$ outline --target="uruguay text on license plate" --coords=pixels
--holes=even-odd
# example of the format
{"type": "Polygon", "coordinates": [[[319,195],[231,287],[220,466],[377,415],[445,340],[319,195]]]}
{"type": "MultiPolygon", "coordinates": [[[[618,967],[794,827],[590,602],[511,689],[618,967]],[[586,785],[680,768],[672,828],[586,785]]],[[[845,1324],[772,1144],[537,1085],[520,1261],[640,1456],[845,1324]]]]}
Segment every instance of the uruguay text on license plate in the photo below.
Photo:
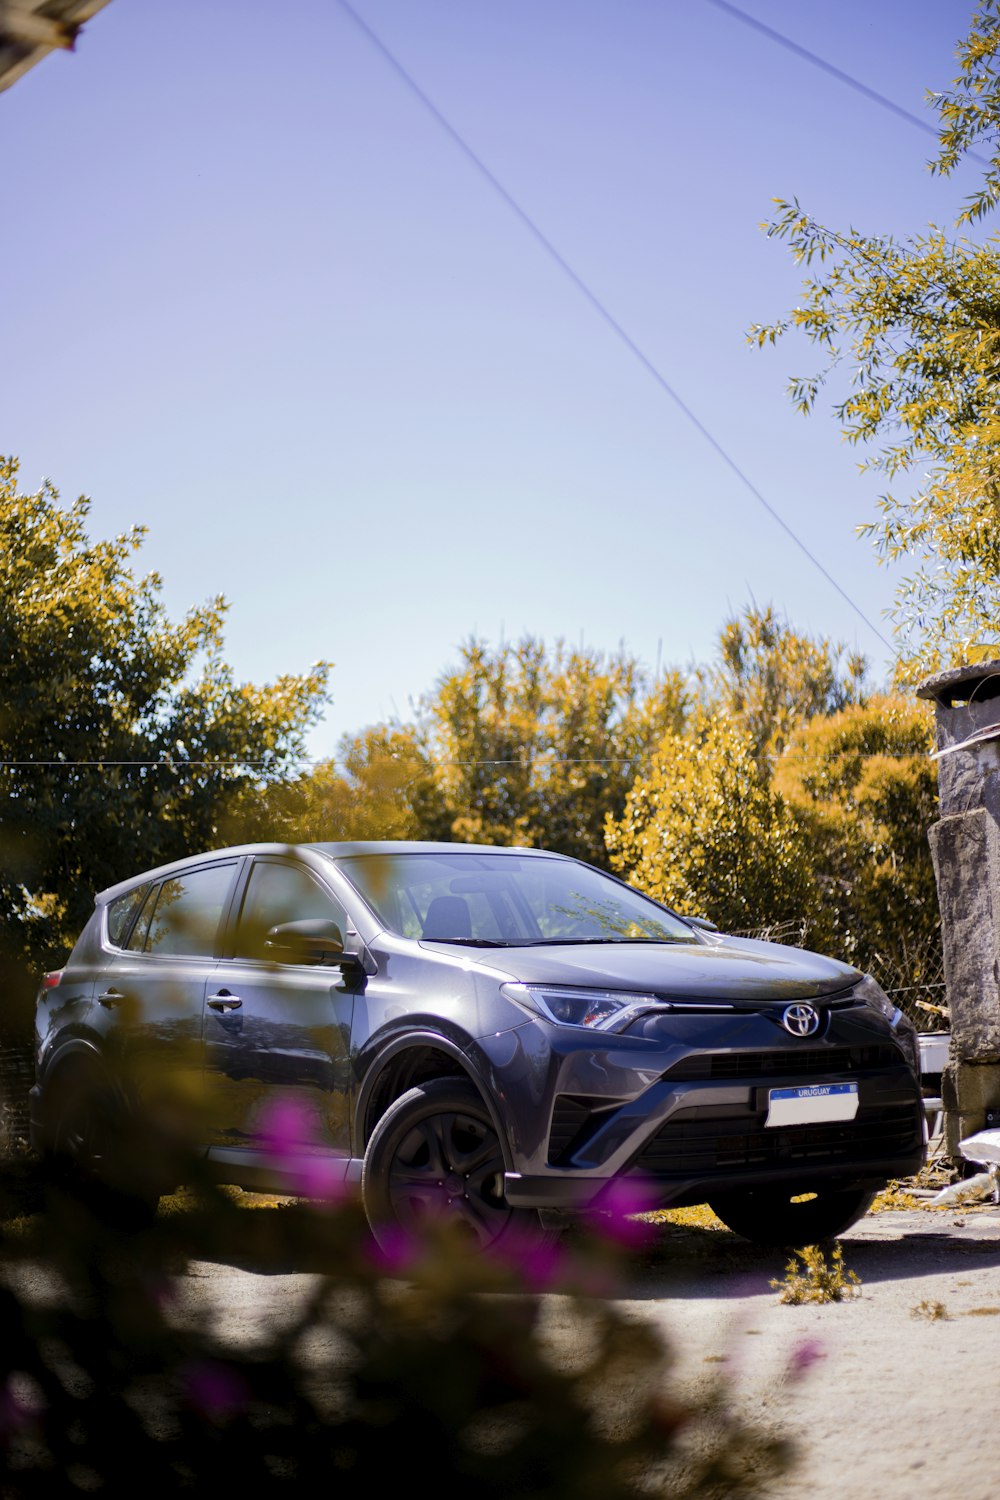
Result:
{"type": "Polygon", "coordinates": [[[769,1106],[765,1126],[777,1126],[854,1120],[859,1102],[857,1083],[839,1084],[822,1084],[774,1089],[769,1090],[769,1106]]]}

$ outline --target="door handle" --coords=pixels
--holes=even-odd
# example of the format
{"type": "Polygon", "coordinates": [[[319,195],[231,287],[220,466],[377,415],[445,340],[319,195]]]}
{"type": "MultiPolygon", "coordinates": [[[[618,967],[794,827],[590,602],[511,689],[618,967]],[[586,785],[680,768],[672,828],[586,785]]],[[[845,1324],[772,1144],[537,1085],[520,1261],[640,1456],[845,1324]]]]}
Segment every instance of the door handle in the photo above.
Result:
{"type": "Polygon", "coordinates": [[[125,998],[124,994],[112,988],[104,992],[97,997],[100,1004],[109,1009],[122,1002],[125,998]]]}
{"type": "Polygon", "coordinates": [[[208,998],[207,1005],[214,1010],[223,1013],[227,1013],[242,1006],[242,1001],[240,997],[233,995],[227,990],[223,990],[208,998]]]}

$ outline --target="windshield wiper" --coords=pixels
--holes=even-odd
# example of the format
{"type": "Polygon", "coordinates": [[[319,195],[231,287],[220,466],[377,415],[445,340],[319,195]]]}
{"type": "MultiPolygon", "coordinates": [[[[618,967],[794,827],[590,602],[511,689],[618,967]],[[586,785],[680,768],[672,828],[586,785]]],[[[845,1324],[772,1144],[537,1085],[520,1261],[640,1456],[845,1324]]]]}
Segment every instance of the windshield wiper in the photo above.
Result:
{"type": "Polygon", "coordinates": [[[563,937],[541,938],[524,940],[517,946],[594,945],[627,944],[654,944],[659,945],[684,941],[686,939],[668,936],[658,937],[630,937],[619,935],[608,935],[600,937],[563,937]]]}
{"type": "Polygon", "coordinates": [[[505,941],[481,938],[465,937],[459,937],[421,936],[420,941],[428,941],[445,943],[455,945],[496,948],[504,948],[512,945],[505,941]]]}
{"type": "Polygon", "coordinates": [[[422,936],[419,940],[482,948],[518,948],[532,946],[570,946],[628,944],[646,944],[661,945],[687,941],[680,937],[630,937],[609,935],[600,937],[556,937],[520,938],[507,940],[467,937],[430,937],[422,936]]]}

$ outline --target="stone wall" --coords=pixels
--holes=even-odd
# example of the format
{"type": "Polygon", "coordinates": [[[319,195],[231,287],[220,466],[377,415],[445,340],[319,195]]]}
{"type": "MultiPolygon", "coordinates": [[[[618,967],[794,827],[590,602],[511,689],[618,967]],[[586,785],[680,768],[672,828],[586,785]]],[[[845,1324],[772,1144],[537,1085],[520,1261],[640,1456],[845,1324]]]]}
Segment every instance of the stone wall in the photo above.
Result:
{"type": "Polygon", "coordinates": [[[959,1141],[983,1127],[989,1114],[1000,1109],[1000,660],[948,671],[920,685],[919,695],[935,702],[940,819],[928,832],[935,872],[942,923],[942,945],[951,1034],[950,1058],[942,1080],[946,1151],[957,1158],[959,1141]],[[985,739],[967,743],[974,734],[986,734],[985,739]]]}

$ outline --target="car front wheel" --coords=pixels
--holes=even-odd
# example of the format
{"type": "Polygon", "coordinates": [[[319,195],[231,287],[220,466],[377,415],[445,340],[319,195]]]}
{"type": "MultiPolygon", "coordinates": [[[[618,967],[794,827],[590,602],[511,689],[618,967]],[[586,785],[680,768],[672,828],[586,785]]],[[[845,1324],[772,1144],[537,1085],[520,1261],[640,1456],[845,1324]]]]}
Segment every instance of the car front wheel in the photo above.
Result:
{"type": "Polygon", "coordinates": [[[416,1230],[429,1219],[453,1222],[480,1248],[548,1238],[535,1211],[510,1207],[504,1195],[505,1163],[500,1139],[487,1108],[473,1085],[454,1078],[432,1080],[413,1088],[395,1100],[374,1128],[365,1155],[362,1174],[362,1192],[366,1213],[376,1239],[387,1249],[399,1231],[416,1230]]]}
{"type": "Polygon", "coordinates": [[[762,1188],[718,1196],[710,1200],[712,1211],[734,1232],[760,1245],[799,1247],[835,1237],[859,1220],[867,1211],[876,1195],[874,1191],[861,1188],[821,1188],[809,1195],[778,1188],[762,1188]]]}

